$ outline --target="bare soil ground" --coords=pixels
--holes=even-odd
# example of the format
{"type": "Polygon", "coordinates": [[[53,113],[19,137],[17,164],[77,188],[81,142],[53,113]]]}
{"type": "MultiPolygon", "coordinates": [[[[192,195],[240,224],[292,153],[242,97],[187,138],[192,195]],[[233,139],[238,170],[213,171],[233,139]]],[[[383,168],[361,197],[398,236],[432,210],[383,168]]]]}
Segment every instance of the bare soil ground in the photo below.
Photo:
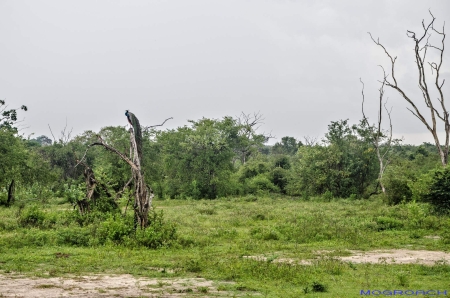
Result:
{"type": "MultiPolygon", "coordinates": [[[[0,278],[0,297],[15,297],[19,298],[44,297],[85,297],[89,298],[98,297],[228,297],[236,294],[228,291],[219,291],[221,285],[227,286],[225,282],[219,283],[200,278],[171,279],[165,278],[154,279],[144,278],[136,278],[130,275],[99,275],[72,277],[32,278],[10,274],[2,274],[0,278]]],[[[399,249],[397,250],[379,250],[363,252],[359,251],[350,251],[351,256],[332,257],[346,262],[359,263],[392,264],[420,264],[427,265],[446,264],[450,263],[450,254],[442,251],[412,250],[399,249]]],[[[293,264],[306,265],[312,264],[315,260],[298,260],[286,258],[276,258],[272,262],[285,262],[293,264]]],[[[266,256],[243,256],[245,258],[263,261],[270,261],[266,256]]],[[[331,251],[319,251],[318,255],[325,255],[331,251]]]]}
{"type": "MultiPolygon", "coordinates": [[[[446,264],[450,264],[450,254],[442,251],[412,250],[400,249],[389,250],[359,251],[349,251],[353,255],[341,257],[337,256],[332,258],[346,262],[359,263],[371,263],[376,264],[380,263],[395,264],[421,264],[425,265],[446,264]]],[[[279,262],[303,265],[311,265],[315,260],[299,260],[287,258],[277,258],[272,261],[275,262],[279,262]]],[[[252,259],[262,261],[268,261],[270,258],[263,256],[244,256],[244,258],[252,259]]],[[[320,251],[317,255],[325,255],[332,252],[330,251],[320,251]]]]}
{"type": "Polygon", "coordinates": [[[19,298],[44,297],[48,298],[59,297],[84,297],[88,298],[99,297],[197,297],[221,297],[232,296],[232,292],[222,291],[218,291],[218,284],[208,280],[200,278],[170,279],[160,279],[136,278],[130,275],[97,275],[89,276],[49,278],[32,278],[14,275],[0,275],[0,297],[15,297],[19,298]]]}
{"type": "Polygon", "coordinates": [[[339,257],[339,259],[346,262],[359,263],[376,263],[399,264],[421,264],[425,265],[446,264],[450,264],[450,253],[439,251],[415,250],[398,249],[396,250],[378,250],[366,252],[356,251],[350,251],[355,255],[343,257],[339,257]]]}

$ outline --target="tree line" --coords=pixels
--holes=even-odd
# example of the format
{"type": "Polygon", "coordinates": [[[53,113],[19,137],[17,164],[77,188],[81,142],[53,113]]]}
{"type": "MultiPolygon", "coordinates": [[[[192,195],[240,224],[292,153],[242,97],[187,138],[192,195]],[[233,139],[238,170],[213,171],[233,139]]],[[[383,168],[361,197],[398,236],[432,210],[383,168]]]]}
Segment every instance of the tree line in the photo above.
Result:
{"type": "MultiPolygon", "coordinates": [[[[247,117],[225,117],[221,119],[204,118],[190,121],[187,125],[175,129],[163,130],[152,128],[142,130],[142,168],[146,182],[152,189],[157,199],[215,199],[228,196],[263,195],[276,194],[308,199],[321,196],[327,199],[338,198],[366,199],[381,192],[379,173],[380,166],[372,140],[373,129],[364,121],[351,125],[348,120],[332,121],[328,126],[328,131],[320,141],[303,142],[287,135],[273,145],[267,145],[268,136],[256,130],[261,120],[257,113],[253,116],[242,114],[247,117]]],[[[66,197],[75,205],[86,197],[86,184],[85,167],[78,162],[84,156],[83,162],[91,168],[100,187],[95,191],[95,205],[106,210],[115,206],[114,201],[126,191],[133,192],[129,182],[131,176],[130,167],[117,156],[106,152],[100,145],[86,151],[87,147],[99,139],[128,157],[130,148],[129,133],[126,126],[107,126],[97,132],[87,131],[68,140],[62,138],[53,141],[45,136],[25,139],[10,125],[2,125],[0,129],[1,170],[0,179],[2,204],[12,203],[8,194],[12,181],[17,189],[16,196],[22,199],[35,199],[44,200],[50,196],[66,197]]],[[[443,171],[435,146],[427,143],[419,146],[402,145],[398,142],[392,146],[391,156],[385,161],[389,164],[382,179],[386,189],[385,199],[388,203],[395,204],[411,200],[423,200],[429,192],[436,171],[443,171]]]]}

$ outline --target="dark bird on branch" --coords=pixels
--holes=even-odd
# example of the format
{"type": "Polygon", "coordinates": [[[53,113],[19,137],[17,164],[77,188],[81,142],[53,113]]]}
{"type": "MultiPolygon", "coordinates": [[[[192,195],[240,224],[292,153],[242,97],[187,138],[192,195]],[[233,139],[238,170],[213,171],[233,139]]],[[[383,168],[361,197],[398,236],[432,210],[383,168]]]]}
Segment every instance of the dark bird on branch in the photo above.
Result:
{"type": "Polygon", "coordinates": [[[142,135],[140,123],[135,115],[127,110],[126,110],[125,114],[127,117],[127,119],[130,124],[133,128],[136,144],[138,156],[139,160],[142,160],[142,135]]]}

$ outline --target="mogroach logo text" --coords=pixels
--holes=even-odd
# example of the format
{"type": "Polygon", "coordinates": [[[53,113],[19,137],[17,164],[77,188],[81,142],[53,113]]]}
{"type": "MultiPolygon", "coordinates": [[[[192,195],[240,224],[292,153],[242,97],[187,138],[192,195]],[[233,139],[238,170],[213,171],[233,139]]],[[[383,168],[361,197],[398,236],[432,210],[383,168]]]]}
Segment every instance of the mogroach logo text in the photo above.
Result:
{"type": "Polygon", "coordinates": [[[359,295],[366,296],[430,296],[447,295],[447,290],[394,290],[361,290],[359,295]]]}

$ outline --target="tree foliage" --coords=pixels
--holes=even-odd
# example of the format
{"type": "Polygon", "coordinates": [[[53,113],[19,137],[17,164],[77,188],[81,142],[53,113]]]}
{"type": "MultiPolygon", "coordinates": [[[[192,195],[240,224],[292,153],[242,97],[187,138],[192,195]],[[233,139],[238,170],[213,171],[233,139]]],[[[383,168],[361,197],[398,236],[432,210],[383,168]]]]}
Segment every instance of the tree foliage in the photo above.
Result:
{"type": "Polygon", "coordinates": [[[323,194],[328,191],[335,197],[348,197],[353,194],[362,197],[370,184],[373,183],[377,167],[376,160],[369,143],[365,139],[361,137],[360,132],[361,127],[350,127],[347,120],[340,120],[331,122],[322,145],[317,144],[313,146],[302,146],[298,150],[294,164],[294,172],[290,182],[289,193],[306,196],[319,195],[323,194]]]}
{"type": "Polygon", "coordinates": [[[18,110],[21,110],[26,111],[29,109],[24,105],[23,105],[19,108],[8,109],[8,105],[7,105],[5,100],[0,100],[0,128],[4,128],[11,129],[17,131],[17,127],[16,126],[19,120],[18,119],[18,110]]]}

